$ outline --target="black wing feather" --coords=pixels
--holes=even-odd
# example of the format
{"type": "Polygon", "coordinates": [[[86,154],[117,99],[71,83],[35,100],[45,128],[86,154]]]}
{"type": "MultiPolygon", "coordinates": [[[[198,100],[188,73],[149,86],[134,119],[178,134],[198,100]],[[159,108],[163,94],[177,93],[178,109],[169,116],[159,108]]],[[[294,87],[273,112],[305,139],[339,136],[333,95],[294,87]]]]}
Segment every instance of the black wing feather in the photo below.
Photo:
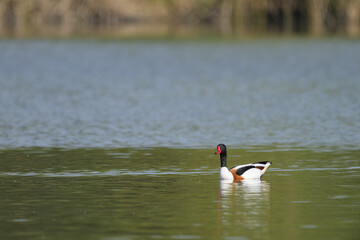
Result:
{"type": "MultiPolygon", "coordinates": [[[[258,162],[252,164],[265,164],[269,163],[269,161],[261,161],[263,162],[258,162]]],[[[272,162],[270,162],[270,163],[271,163],[272,162]]]]}
{"type": "Polygon", "coordinates": [[[238,169],[237,168],[236,174],[240,176],[245,172],[250,169],[253,168],[255,168],[255,166],[245,166],[243,167],[242,167],[238,169]]]}

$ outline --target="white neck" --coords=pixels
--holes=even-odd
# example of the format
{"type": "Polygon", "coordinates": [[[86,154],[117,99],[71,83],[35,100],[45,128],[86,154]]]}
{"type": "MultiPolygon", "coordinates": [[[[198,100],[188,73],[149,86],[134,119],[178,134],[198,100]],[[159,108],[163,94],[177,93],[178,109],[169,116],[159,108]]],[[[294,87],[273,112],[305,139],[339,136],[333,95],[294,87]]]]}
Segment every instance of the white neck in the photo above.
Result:
{"type": "Polygon", "coordinates": [[[227,167],[221,167],[220,169],[219,176],[220,180],[233,180],[234,178],[232,174],[228,169],[227,167]]]}

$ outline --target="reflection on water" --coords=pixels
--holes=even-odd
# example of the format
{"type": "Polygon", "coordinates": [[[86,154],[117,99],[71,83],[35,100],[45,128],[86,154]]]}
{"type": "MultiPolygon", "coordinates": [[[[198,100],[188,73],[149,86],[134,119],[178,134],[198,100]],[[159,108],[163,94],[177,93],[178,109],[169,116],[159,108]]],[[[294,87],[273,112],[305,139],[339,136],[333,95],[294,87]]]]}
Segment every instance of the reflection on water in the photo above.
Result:
{"type": "Polygon", "coordinates": [[[244,180],[239,182],[235,182],[231,180],[220,180],[219,198],[219,212],[220,224],[228,226],[231,225],[234,227],[240,227],[245,230],[255,230],[256,237],[259,237],[269,230],[269,223],[266,217],[269,213],[270,201],[270,184],[259,179],[257,180],[244,180]]]}
{"type": "Polygon", "coordinates": [[[263,193],[271,191],[270,190],[270,184],[265,181],[263,181],[259,179],[251,179],[247,180],[238,181],[228,180],[220,180],[220,187],[221,197],[224,198],[236,193],[243,193],[240,195],[246,199],[262,198],[263,193]]]}

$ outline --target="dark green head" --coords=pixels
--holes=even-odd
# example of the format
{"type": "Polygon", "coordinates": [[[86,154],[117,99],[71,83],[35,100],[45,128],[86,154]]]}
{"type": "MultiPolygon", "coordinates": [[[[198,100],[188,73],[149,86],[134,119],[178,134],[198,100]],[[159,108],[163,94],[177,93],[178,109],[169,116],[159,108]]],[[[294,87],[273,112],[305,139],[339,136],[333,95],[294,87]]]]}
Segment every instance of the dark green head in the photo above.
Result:
{"type": "Polygon", "coordinates": [[[214,153],[216,154],[226,154],[226,146],[223,144],[218,144],[217,147],[217,152],[214,153]]]}

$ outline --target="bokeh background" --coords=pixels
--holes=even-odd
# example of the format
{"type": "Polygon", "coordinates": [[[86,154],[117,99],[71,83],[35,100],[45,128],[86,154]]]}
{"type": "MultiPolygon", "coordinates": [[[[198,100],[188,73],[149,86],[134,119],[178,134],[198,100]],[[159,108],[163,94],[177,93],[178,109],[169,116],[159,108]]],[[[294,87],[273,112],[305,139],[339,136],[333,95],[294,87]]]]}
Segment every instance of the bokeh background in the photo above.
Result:
{"type": "Polygon", "coordinates": [[[300,34],[323,35],[337,34],[352,36],[359,36],[360,2],[356,0],[218,0],[107,0],[100,1],[95,0],[0,0],[0,36],[84,36],[98,35],[115,36],[174,36],[212,34],[232,35],[239,36],[266,34],[300,34]]]}

